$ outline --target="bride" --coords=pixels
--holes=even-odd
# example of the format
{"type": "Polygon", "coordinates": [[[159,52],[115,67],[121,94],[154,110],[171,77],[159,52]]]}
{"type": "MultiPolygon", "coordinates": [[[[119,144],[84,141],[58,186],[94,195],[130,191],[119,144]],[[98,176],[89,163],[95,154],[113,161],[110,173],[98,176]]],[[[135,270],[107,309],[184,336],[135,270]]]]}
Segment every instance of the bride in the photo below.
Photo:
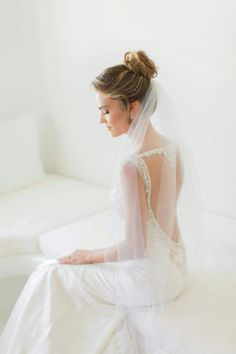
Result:
{"type": "Polygon", "coordinates": [[[35,268],[29,277],[11,313],[0,338],[0,354],[128,354],[137,353],[144,354],[184,352],[178,335],[164,325],[165,308],[169,303],[176,301],[186,288],[187,282],[196,265],[197,225],[196,201],[191,164],[191,158],[181,130],[177,128],[177,118],[165,92],[155,79],[158,73],[158,68],[145,52],[141,51],[125,52],[122,64],[106,68],[92,83],[95,90],[100,119],[112,137],[125,136],[114,170],[110,188],[110,194],[114,212],[112,220],[108,220],[112,231],[111,236],[114,241],[111,247],[91,250],[77,249],[73,253],[60,258],[45,261],[35,268]]]}

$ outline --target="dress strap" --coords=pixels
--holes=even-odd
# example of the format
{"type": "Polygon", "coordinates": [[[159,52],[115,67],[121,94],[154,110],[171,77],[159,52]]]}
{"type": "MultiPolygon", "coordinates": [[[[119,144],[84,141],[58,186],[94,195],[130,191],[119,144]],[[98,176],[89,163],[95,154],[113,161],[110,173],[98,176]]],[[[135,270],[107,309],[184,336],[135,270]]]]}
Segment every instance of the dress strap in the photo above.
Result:
{"type": "Polygon", "coordinates": [[[144,182],[145,188],[146,197],[149,210],[151,209],[150,203],[151,193],[151,180],[147,166],[144,160],[138,154],[134,154],[130,159],[134,164],[137,168],[144,182]]]}
{"type": "Polygon", "coordinates": [[[137,162],[139,170],[142,175],[143,179],[145,183],[145,184],[146,196],[147,194],[149,204],[150,204],[151,188],[151,180],[147,166],[144,160],[140,157],[138,157],[137,162]]]}
{"type": "Polygon", "coordinates": [[[149,157],[155,154],[163,154],[174,168],[176,161],[176,144],[177,143],[173,142],[169,144],[168,145],[150,150],[139,154],[137,155],[141,158],[149,157]]]}
{"type": "Polygon", "coordinates": [[[152,192],[151,184],[151,180],[149,172],[147,165],[145,161],[145,157],[147,157],[151,156],[155,154],[164,154],[164,155],[172,166],[175,167],[176,165],[176,150],[177,146],[175,142],[173,142],[169,144],[168,145],[150,150],[143,153],[137,154],[139,153],[134,153],[128,157],[131,161],[137,168],[144,182],[145,187],[145,191],[148,209],[149,214],[158,225],[161,231],[161,228],[154,215],[151,206],[151,190],[152,192]]]}

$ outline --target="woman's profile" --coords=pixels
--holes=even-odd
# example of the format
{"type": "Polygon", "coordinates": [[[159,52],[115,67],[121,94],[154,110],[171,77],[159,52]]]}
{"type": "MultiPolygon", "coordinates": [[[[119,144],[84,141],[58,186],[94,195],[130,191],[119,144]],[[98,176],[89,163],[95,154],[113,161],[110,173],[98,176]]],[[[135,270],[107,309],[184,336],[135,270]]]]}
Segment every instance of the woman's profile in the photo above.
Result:
{"type": "Polygon", "coordinates": [[[191,157],[188,153],[182,133],[177,126],[170,102],[165,100],[165,92],[157,82],[158,68],[154,62],[143,50],[125,52],[122,63],[107,68],[98,75],[92,83],[101,124],[114,139],[120,136],[125,138],[115,165],[110,188],[110,195],[115,217],[110,221],[112,245],[105,248],[89,250],[79,249],[69,255],[44,262],[35,268],[28,279],[13,309],[0,338],[0,354],[133,354],[174,353],[181,345],[170,328],[162,327],[165,306],[179,298],[186,288],[188,278],[196,266],[197,232],[197,219],[194,186],[191,174],[191,157]]]}

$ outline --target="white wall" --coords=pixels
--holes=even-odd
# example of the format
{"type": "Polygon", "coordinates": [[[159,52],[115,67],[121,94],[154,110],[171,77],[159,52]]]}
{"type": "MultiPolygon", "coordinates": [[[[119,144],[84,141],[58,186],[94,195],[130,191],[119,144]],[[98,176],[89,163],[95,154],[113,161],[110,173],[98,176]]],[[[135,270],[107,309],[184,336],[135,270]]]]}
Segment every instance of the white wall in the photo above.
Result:
{"type": "Polygon", "coordinates": [[[35,9],[34,2],[30,0],[9,0],[0,2],[0,75],[0,120],[29,112],[33,112],[38,116],[40,129],[40,136],[42,151],[44,158],[45,169],[50,168],[50,162],[47,156],[47,131],[46,124],[43,123],[47,110],[47,105],[44,87],[43,77],[42,62],[40,51],[39,33],[37,17],[35,9]]]}
{"type": "Polygon", "coordinates": [[[55,148],[54,169],[62,173],[88,180],[101,185],[109,185],[113,159],[123,138],[112,138],[98,122],[98,114],[94,93],[90,86],[90,81],[106,67],[120,63],[124,51],[143,49],[155,60],[160,69],[159,78],[168,88],[185,123],[194,154],[202,185],[207,208],[223,214],[236,217],[236,190],[235,183],[236,177],[235,154],[235,109],[234,98],[236,73],[235,62],[235,27],[234,22],[235,2],[210,0],[192,1],[164,1],[150,0],[138,2],[133,0],[114,2],[106,0],[81,2],[76,0],[46,0],[37,2],[40,15],[42,43],[44,47],[44,61],[48,92],[50,96],[51,112],[54,127],[53,144],[55,148]]]}
{"type": "Polygon", "coordinates": [[[13,42],[14,46],[8,46],[5,63],[13,62],[16,74],[11,75],[11,68],[8,64],[3,83],[5,95],[1,113],[10,112],[10,102],[16,111],[24,110],[29,105],[37,110],[45,104],[45,110],[42,128],[46,135],[44,155],[48,168],[52,171],[90,181],[99,185],[109,186],[114,157],[118,151],[123,137],[113,139],[100,123],[93,90],[90,83],[105,67],[121,63],[124,51],[144,49],[160,68],[159,79],[168,87],[179,113],[187,128],[202,185],[207,208],[221,214],[236,217],[236,208],[235,119],[234,97],[236,77],[235,59],[236,49],[234,17],[235,11],[235,2],[229,0],[171,1],[149,0],[145,1],[123,0],[116,2],[106,0],[81,2],[77,0],[25,0],[20,2],[8,1],[4,6],[14,26],[7,27],[9,22],[5,19],[4,25],[9,31],[6,43],[13,42]],[[19,27],[24,35],[16,36],[19,13],[24,22],[19,27]],[[35,41],[38,25],[40,41],[35,41]],[[38,15],[38,24],[34,19],[34,9],[38,15]],[[46,98],[43,89],[43,79],[45,83],[46,98]],[[44,76],[40,77],[42,67],[44,76]],[[23,61],[27,55],[27,64],[23,61]]]}

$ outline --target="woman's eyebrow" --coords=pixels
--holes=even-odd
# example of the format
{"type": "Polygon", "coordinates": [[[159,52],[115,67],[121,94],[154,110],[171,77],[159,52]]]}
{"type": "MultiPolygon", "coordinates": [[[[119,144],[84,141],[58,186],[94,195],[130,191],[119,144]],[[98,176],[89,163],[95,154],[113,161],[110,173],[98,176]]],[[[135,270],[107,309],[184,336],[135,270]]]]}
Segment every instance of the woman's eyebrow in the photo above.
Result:
{"type": "Polygon", "coordinates": [[[99,109],[99,110],[105,107],[109,107],[105,105],[97,108],[99,109]]]}

